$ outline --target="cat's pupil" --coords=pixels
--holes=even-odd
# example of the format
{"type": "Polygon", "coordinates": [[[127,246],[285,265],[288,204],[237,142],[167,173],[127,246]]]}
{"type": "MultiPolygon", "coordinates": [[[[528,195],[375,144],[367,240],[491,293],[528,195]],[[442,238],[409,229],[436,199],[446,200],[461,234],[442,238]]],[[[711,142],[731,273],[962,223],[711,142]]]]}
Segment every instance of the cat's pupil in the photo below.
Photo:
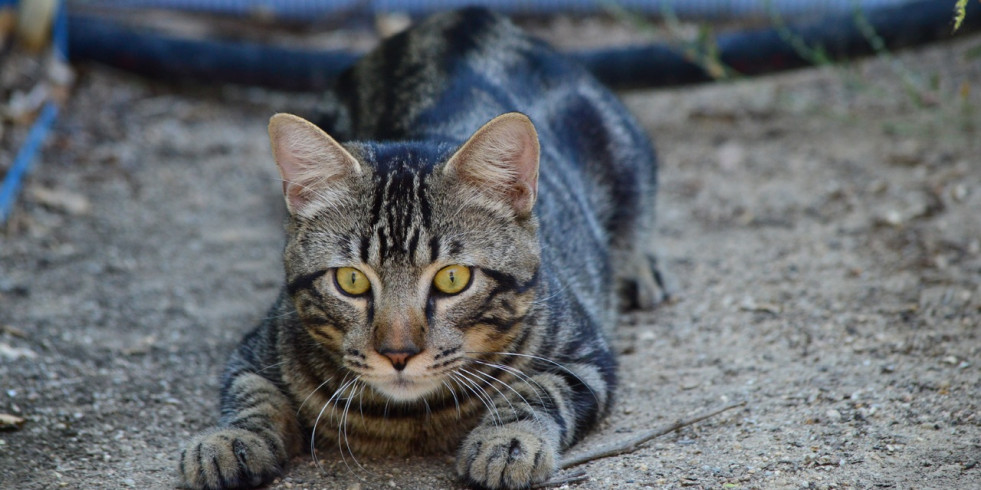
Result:
{"type": "Polygon", "coordinates": [[[449,279],[452,284],[455,284],[455,272],[451,270],[448,274],[449,274],[449,279]]]}

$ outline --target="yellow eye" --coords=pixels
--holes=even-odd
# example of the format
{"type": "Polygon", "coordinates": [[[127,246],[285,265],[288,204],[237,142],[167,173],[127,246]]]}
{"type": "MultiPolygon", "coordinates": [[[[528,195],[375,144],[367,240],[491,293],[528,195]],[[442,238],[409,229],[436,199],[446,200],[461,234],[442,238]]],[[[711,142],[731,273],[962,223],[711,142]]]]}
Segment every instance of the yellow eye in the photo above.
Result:
{"type": "Polygon", "coordinates": [[[364,294],[370,290],[370,282],[366,276],[358,269],[347,267],[336,268],[335,279],[338,286],[343,292],[353,296],[358,296],[364,294]]]}
{"type": "Polygon", "coordinates": [[[440,270],[435,276],[433,280],[433,285],[441,292],[447,294],[456,294],[461,292],[469,285],[471,272],[468,267],[461,265],[450,265],[440,270]]]}

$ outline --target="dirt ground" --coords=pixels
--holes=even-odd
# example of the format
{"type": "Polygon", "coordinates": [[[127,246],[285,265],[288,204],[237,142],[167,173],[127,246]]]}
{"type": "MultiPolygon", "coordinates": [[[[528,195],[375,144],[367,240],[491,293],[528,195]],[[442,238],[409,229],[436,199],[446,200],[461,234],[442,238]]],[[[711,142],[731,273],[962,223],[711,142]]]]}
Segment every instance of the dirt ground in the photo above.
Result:
{"type": "MultiPolygon", "coordinates": [[[[571,488],[979,488],[981,480],[981,36],[843,67],[827,67],[731,83],[624,94],[626,101],[655,138],[662,160],[658,231],[652,239],[676,289],[676,300],[649,314],[627,314],[615,334],[623,379],[614,413],[576,449],[611,441],[727,403],[745,401],[747,406],[657,439],[634,453],[585,464],[588,479],[571,488]]],[[[275,111],[308,113],[317,98],[244,89],[185,87],[154,84],[106,69],[85,68],[0,240],[0,412],[27,419],[20,429],[0,432],[0,488],[174,488],[180,444],[216,421],[219,369],[235,344],[262,316],[280,288],[283,207],[264,127],[275,111]]],[[[450,458],[351,461],[330,450],[318,452],[321,468],[307,455],[294,460],[292,469],[272,488],[456,488],[450,458]]]]}

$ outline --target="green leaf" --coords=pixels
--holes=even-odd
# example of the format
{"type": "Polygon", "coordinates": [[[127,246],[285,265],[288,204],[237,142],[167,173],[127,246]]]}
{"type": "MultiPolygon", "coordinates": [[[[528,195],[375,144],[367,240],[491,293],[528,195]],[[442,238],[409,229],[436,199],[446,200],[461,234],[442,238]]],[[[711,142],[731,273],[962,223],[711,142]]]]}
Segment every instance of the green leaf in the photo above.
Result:
{"type": "Polygon", "coordinates": [[[954,26],[953,30],[955,33],[963,21],[966,15],[966,7],[968,0],[957,0],[955,6],[954,26]]]}

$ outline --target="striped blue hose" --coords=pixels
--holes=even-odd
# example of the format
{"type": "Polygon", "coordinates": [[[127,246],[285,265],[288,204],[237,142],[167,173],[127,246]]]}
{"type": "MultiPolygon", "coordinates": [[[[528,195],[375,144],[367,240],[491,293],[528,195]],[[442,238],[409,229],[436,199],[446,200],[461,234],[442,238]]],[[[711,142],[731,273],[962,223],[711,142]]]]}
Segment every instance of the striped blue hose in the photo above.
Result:
{"type": "MultiPolygon", "coordinates": [[[[179,38],[150,30],[129,27],[105,17],[70,13],[69,25],[73,59],[101,62],[157,79],[177,79],[259,86],[288,90],[317,91],[328,87],[332,79],[357,60],[362,53],[343,51],[314,51],[248,42],[179,38]]],[[[874,43],[856,21],[855,10],[798,19],[787,19],[782,25],[719,33],[711,39],[718,60],[738,74],[754,75],[806,66],[814,62],[794,46],[821,47],[830,60],[838,61],[875,53],[874,43]],[[791,36],[797,44],[788,43],[791,36]]],[[[687,52],[674,45],[654,44],[592,48],[568,53],[607,85],[617,89],[674,85],[708,82],[716,78],[692,57],[706,46],[692,46],[687,52]]],[[[891,50],[949,38],[953,4],[945,0],[907,0],[863,11],[861,18],[876,34],[876,41],[891,50]]],[[[256,0],[127,0],[127,5],[135,2],[197,5],[212,8],[259,4],[256,0]]],[[[970,2],[962,33],[981,29],[981,2],[970,2]]],[[[282,9],[326,4],[319,2],[294,0],[275,2],[282,9]]],[[[831,8],[832,4],[854,6],[873,3],[850,0],[835,2],[811,2],[831,8]]],[[[765,1],[747,2],[716,0],[716,5],[759,4],[765,1]]],[[[688,7],[713,2],[689,0],[688,7]]],[[[458,0],[431,0],[439,5],[458,0]]],[[[803,2],[776,2],[772,5],[807,3],[803,2]]],[[[359,7],[370,2],[357,1],[359,7]]]]}
{"type": "MultiPolygon", "coordinates": [[[[57,116],[58,110],[56,103],[48,101],[44,106],[28,133],[26,138],[6,173],[0,185],[0,224],[4,223],[9,215],[20,189],[24,175],[29,171],[35,160],[38,152],[57,116]]],[[[67,15],[62,3],[55,16],[52,32],[52,38],[55,54],[62,61],[67,61],[68,37],[67,15]]],[[[0,7],[16,3],[10,0],[0,0],[0,7]]]]}
{"type": "Polygon", "coordinates": [[[372,14],[398,12],[417,16],[475,5],[482,5],[508,15],[539,15],[560,13],[595,13],[614,3],[625,9],[651,15],[657,15],[668,11],[682,19],[716,20],[721,19],[764,18],[774,14],[787,18],[814,15],[834,14],[857,9],[867,10],[905,3],[906,0],[125,0],[88,0],[85,4],[117,8],[152,8],[173,9],[226,15],[247,16],[260,14],[282,20],[303,22],[327,19],[333,15],[356,13],[372,14]]]}

